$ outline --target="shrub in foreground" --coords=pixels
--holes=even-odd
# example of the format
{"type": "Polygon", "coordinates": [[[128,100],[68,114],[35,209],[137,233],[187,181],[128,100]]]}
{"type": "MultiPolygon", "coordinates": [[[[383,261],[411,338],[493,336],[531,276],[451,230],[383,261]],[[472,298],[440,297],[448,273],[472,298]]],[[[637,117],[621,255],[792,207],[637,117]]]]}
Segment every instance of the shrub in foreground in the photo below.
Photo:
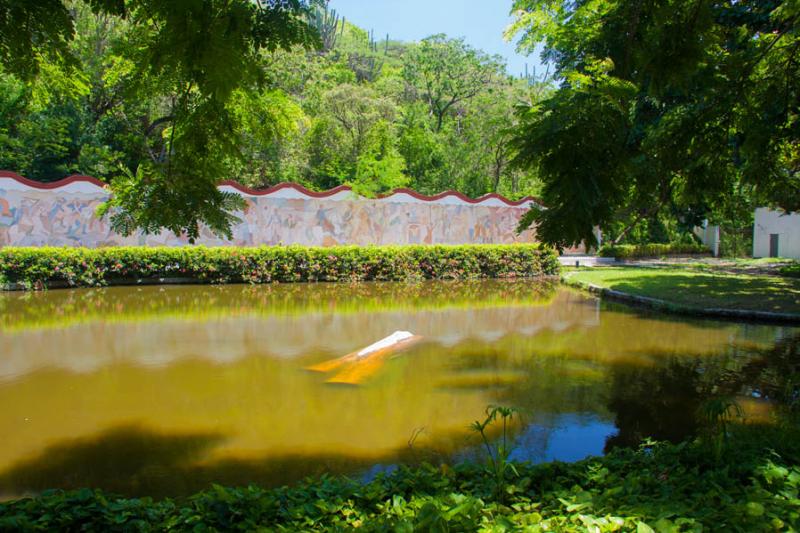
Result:
{"type": "Polygon", "coordinates": [[[729,452],[726,456],[714,458],[705,445],[685,444],[653,444],[638,450],[617,449],[605,456],[575,463],[517,464],[499,494],[493,479],[481,465],[403,467],[364,485],[345,478],[322,477],[293,487],[265,490],[257,487],[237,488],[214,487],[184,501],[116,498],[98,491],[50,491],[37,497],[0,504],[0,530],[193,531],[264,530],[307,531],[311,530],[342,531],[358,527],[366,531],[665,531],[793,531],[800,527],[800,467],[765,449],[729,452]]]}
{"type": "Polygon", "coordinates": [[[710,250],[705,246],[701,244],[691,243],[671,243],[667,244],[653,243],[648,244],[628,245],[602,245],[599,251],[599,255],[603,257],[613,257],[619,259],[639,258],[648,257],[658,257],[674,255],[692,255],[701,254],[706,255],[710,254],[710,250]]]}
{"type": "Polygon", "coordinates": [[[527,277],[558,274],[559,268],[557,257],[552,250],[533,244],[520,245],[404,246],[367,247],[347,246],[329,248],[296,246],[228,247],[151,247],[68,248],[64,247],[22,248],[7,247],[0,250],[0,282],[18,284],[28,288],[42,288],[55,282],[73,286],[102,286],[110,283],[165,278],[181,278],[207,283],[249,283],[382,280],[395,281],[430,279],[465,279],[527,277]]]}
{"type": "Polygon", "coordinates": [[[800,278],[800,263],[796,263],[790,265],[784,266],[779,269],[779,274],[786,277],[800,278]]]}

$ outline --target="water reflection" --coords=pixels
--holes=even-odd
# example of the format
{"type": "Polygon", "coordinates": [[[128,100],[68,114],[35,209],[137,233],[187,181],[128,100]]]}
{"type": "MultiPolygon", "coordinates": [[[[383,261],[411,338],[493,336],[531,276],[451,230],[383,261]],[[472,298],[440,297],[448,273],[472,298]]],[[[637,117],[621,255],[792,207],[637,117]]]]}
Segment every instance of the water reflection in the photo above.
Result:
{"type": "Polygon", "coordinates": [[[395,283],[203,287],[147,287],[5,295],[1,297],[0,430],[0,495],[10,496],[51,487],[101,486],[124,494],[181,495],[199,490],[211,483],[276,485],[321,472],[359,473],[395,463],[470,457],[477,443],[466,427],[490,404],[516,405],[524,412],[524,424],[518,428],[516,458],[535,460],[575,460],[613,445],[635,443],[640,437],[678,438],[695,430],[691,412],[723,382],[743,395],[753,391],[730,377],[743,368],[759,368],[751,351],[790,334],[786,328],[669,319],[614,306],[549,283],[484,281],[464,283],[433,282],[409,285],[395,283]],[[326,377],[303,368],[359,349],[397,329],[422,335],[424,341],[385,363],[360,387],[338,387],[325,384],[326,377]]]}

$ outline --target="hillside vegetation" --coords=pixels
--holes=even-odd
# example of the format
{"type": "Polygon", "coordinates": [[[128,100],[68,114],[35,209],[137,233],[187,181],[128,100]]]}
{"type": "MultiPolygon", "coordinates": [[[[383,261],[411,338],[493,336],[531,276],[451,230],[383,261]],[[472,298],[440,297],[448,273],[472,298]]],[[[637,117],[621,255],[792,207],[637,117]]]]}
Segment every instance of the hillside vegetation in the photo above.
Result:
{"type": "MultiPolygon", "coordinates": [[[[450,188],[474,197],[494,191],[515,198],[537,191],[533,175],[510,169],[511,150],[506,144],[516,105],[528,103],[543,89],[529,80],[509,77],[502,60],[470,47],[462,40],[436,35],[417,43],[401,42],[360,29],[323,6],[312,11],[311,25],[320,35],[322,48],[298,46],[260,51],[257,64],[260,87],[236,91],[228,104],[228,126],[240,134],[234,147],[224,144],[231,139],[210,137],[197,144],[205,147],[219,179],[233,179],[255,188],[290,180],[320,191],[346,182],[367,195],[406,185],[429,195],[450,188]]],[[[69,68],[44,62],[34,83],[28,83],[0,69],[0,166],[35,180],[52,181],[73,173],[91,175],[108,182],[122,175],[137,183],[137,174],[146,175],[169,160],[176,121],[197,90],[188,85],[183,96],[158,76],[143,76],[135,67],[145,35],[131,20],[95,13],[87,6],[77,3],[73,8],[76,36],[69,46],[78,61],[69,68]]],[[[204,123],[192,128],[199,135],[204,123]]]]}

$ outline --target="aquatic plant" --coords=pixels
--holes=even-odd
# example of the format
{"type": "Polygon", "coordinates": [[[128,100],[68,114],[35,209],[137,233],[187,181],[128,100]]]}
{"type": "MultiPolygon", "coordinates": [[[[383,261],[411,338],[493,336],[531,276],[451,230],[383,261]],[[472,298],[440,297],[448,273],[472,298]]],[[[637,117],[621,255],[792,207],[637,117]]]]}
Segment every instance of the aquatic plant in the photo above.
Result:
{"type": "Polygon", "coordinates": [[[713,456],[718,460],[720,459],[724,450],[729,445],[730,427],[734,421],[743,417],[744,413],[736,399],[730,396],[717,396],[706,400],[700,407],[698,415],[700,420],[704,423],[704,428],[708,438],[708,442],[713,450],[713,456]]]}
{"type": "Polygon", "coordinates": [[[486,418],[482,421],[475,421],[469,428],[480,435],[488,456],[488,469],[494,481],[494,496],[498,501],[505,502],[507,490],[507,481],[510,473],[517,477],[519,474],[514,464],[509,461],[510,453],[508,427],[514,417],[519,415],[518,410],[512,407],[494,406],[488,406],[486,412],[486,418]],[[499,439],[493,444],[488,434],[488,428],[500,419],[502,426],[499,439]]]}

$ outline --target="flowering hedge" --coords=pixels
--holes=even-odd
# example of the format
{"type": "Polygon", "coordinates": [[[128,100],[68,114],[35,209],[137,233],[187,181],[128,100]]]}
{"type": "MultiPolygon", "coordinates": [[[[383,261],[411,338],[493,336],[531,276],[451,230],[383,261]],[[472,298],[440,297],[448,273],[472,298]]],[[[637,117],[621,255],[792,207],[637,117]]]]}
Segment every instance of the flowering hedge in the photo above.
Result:
{"type": "Polygon", "coordinates": [[[703,245],[694,243],[671,243],[667,244],[653,243],[633,245],[605,245],[600,248],[599,255],[603,257],[614,257],[618,259],[649,257],[658,257],[674,255],[689,255],[702,254],[706,255],[710,254],[709,248],[703,245]]]}
{"type": "Polygon", "coordinates": [[[114,247],[93,249],[87,248],[19,248],[9,247],[0,249],[0,283],[36,289],[54,285],[64,285],[77,287],[98,286],[142,280],[185,279],[208,283],[250,283],[342,281],[505,278],[556,275],[559,270],[558,258],[552,250],[536,245],[515,245],[407,246],[364,247],[350,246],[335,247],[267,246],[251,248],[237,247],[114,247]]]}

